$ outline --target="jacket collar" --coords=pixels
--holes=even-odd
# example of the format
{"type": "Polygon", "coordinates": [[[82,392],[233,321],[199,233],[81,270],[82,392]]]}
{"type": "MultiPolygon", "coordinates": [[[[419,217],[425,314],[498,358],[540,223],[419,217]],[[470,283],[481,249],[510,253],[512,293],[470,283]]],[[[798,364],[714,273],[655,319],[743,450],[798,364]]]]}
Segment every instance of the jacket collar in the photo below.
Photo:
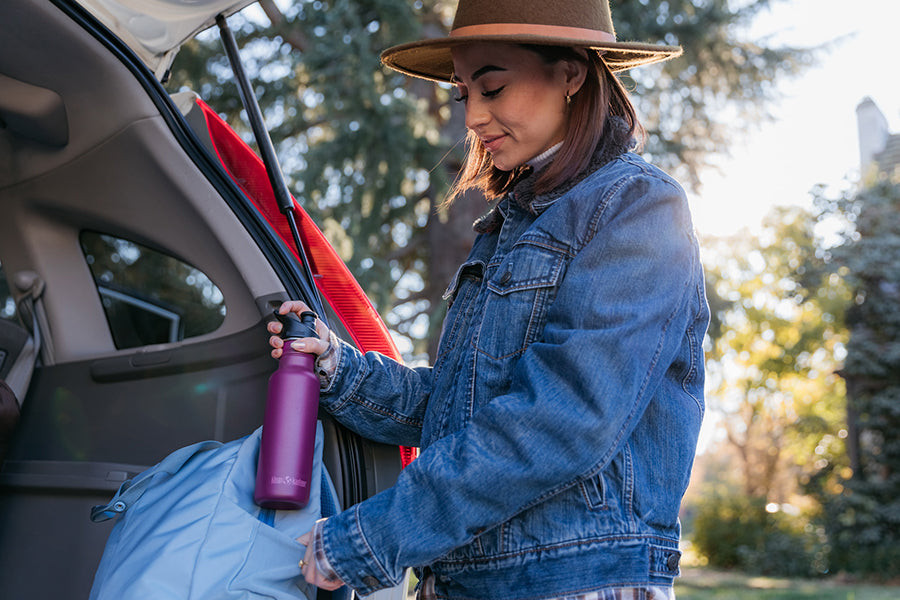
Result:
{"type": "Polygon", "coordinates": [[[535,171],[527,170],[513,186],[511,191],[494,204],[489,212],[474,222],[473,229],[478,233],[487,233],[493,231],[503,222],[505,209],[500,208],[506,203],[512,203],[532,214],[539,215],[552,205],[558,199],[577,185],[592,173],[635,147],[635,142],[629,133],[628,124],[620,117],[608,117],[606,125],[606,132],[595,150],[588,167],[576,176],[550,191],[538,195],[534,191],[535,175],[545,168],[535,171]]]}

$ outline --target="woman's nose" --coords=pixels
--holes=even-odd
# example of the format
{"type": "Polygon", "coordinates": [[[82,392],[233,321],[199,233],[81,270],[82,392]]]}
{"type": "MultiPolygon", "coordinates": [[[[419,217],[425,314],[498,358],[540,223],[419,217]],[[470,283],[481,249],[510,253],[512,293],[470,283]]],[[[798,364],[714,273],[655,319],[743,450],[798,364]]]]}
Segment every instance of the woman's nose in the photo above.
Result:
{"type": "Polygon", "coordinates": [[[466,104],[466,127],[474,130],[490,121],[490,115],[484,103],[480,102],[476,99],[469,98],[466,104]]]}

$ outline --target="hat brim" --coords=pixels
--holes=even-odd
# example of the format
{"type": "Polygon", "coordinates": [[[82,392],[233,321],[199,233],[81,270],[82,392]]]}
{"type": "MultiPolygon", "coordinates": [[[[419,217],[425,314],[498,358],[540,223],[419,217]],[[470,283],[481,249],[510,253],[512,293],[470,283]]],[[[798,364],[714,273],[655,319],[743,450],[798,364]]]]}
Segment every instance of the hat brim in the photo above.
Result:
{"type": "Polygon", "coordinates": [[[635,67],[660,62],[682,55],[682,47],[630,42],[611,42],[605,43],[587,42],[582,39],[528,35],[522,35],[479,35],[429,39],[398,45],[385,50],[380,56],[384,65],[404,74],[437,82],[450,82],[454,71],[451,52],[453,47],[463,44],[477,42],[499,42],[519,44],[532,44],[586,48],[602,51],[602,58],[614,73],[635,67]]]}

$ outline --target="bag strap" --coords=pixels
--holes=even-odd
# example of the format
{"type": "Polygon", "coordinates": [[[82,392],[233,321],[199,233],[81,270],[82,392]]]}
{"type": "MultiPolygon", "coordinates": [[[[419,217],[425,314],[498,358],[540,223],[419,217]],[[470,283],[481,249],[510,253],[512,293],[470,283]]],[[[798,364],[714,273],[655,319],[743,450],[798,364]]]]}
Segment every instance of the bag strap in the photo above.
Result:
{"type": "Polygon", "coordinates": [[[41,277],[35,271],[19,271],[14,278],[16,287],[22,294],[18,304],[19,313],[23,323],[29,329],[35,344],[35,353],[39,354],[45,366],[53,365],[55,361],[55,355],[50,336],[49,323],[43,303],[43,296],[45,285],[41,277]]]}
{"type": "Polygon", "coordinates": [[[23,403],[29,387],[37,356],[39,349],[34,338],[29,337],[22,348],[21,352],[17,355],[12,364],[6,377],[6,382],[9,387],[15,394],[19,408],[23,403]]]}
{"type": "Polygon", "coordinates": [[[0,467],[2,465],[10,439],[20,417],[20,408],[14,392],[1,377],[0,379],[0,467]]]}
{"type": "Polygon", "coordinates": [[[223,446],[222,442],[209,440],[181,448],[170,454],[155,466],[145,471],[136,477],[127,481],[122,484],[116,494],[108,504],[95,506],[91,510],[91,521],[97,523],[106,521],[125,511],[129,506],[138,501],[156,474],[161,473],[171,475],[177,472],[196,454],[223,446]]]}
{"type": "Polygon", "coordinates": [[[339,513],[339,502],[335,487],[327,470],[323,463],[322,468],[320,501],[322,518],[330,517],[339,513]]]}

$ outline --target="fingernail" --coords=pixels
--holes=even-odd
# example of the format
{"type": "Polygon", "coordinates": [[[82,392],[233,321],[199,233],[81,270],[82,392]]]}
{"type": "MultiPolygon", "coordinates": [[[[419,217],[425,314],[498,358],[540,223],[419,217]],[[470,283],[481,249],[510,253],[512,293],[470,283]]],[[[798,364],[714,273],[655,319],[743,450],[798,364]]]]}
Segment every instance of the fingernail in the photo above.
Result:
{"type": "Polygon", "coordinates": [[[302,350],[306,348],[306,343],[304,342],[296,341],[291,344],[292,348],[296,350],[302,350]]]}

